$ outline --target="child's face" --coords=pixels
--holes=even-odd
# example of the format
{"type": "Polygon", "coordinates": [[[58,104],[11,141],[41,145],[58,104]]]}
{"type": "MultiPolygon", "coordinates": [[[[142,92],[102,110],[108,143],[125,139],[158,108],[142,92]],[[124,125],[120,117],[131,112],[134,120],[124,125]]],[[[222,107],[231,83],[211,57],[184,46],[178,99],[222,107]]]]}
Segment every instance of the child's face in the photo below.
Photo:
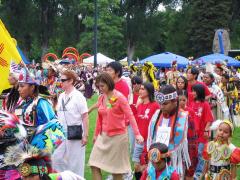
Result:
{"type": "Polygon", "coordinates": [[[194,100],[197,96],[197,95],[195,91],[193,89],[192,93],[194,100]]]}
{"type": "Polygon", "coordinates": [[[231,135],[231,129],[229,125],[225,123],[221,123],[217,131],[216,137],[217,139],[218,140],[227,142],[231,135]]]}
{"type": "Polygon", "coordinates": [[[154,162],[152,162],[152,164],[156,170],[161,170],[165,168],[166,164],[167,163],[163,160],[160,161],[156,163],[154,162]]]}
{"type": "Polygon", "coordinates": [[[183,108],[181,109],[185,108],[186,104],[187,104],[187,100],[186,96],[182,95],[178,97],[179,99],[179,104],[180,108],[183,108]]]}

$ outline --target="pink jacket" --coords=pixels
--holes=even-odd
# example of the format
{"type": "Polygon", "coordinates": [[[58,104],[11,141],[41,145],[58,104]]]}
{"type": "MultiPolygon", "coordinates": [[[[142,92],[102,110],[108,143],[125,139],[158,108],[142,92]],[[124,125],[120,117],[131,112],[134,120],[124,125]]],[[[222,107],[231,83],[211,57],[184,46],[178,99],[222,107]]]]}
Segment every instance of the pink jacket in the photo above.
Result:
{"type": "Polygon", "coordinates": [[[122,95],[119,91],[115,90],[113,92],[113,97],[117,99],[116,100],[113,104],[111,108],[107,108],[106,104],[106,100],[107,96],[105,95],[101,95],[98,100],[98,105],[99,111],[98,109],[97,124],[95,130],[95,136],[97,137],[102,132],[102,128],[103,118],[105,118],[104,121],[106,122],[107,132],[106,132],[108,136],[112,136],[126,133],[127,132],[127,128],[126,123],[127,125],[126,119],[129,120],[134,132],[135,136],[140,135],[137,125],[136,121],[126,98],[126,97],[122,95]],[[100,109],[105,111],[106,114],[103,117],[100,112],[100,109]]]}

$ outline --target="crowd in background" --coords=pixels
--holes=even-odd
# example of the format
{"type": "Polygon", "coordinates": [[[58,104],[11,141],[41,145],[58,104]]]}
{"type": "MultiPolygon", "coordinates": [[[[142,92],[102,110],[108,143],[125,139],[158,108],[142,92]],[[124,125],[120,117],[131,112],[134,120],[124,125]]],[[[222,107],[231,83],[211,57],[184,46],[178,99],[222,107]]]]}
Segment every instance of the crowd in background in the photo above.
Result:
{"type": "MultiPolygon", "coordinates": [[[[65,137],[57,138],[54,145],[60,138],[61,142],[51,151],[51,168],[58,172],[64,172],[57,175],[63,177],[64,173],[72,173],[70,177],[84,177],[85,155],[85,146],[88,142],[89,126],[88,116],[95,108],[98,112],[96,123],[96,127],[93,139],[94,143],[88,163],[91,168],[93,179],[98,180],[102,179],[102,170],[111,174],[107,179],[133,179],[133,173],[136,179],[199,179],[203,178],[216,179],[223,177],[236,178],[236,166],[240,161],[240,150],[229,142],[235,126],[239,126],[240,104],[239,99],[240,73],[234,67],[228,67],[224,64],[209,64],[205,66],[190,66],[184,69],[178,69],[176,61],[171,68],[150,69],[146,71],[141,70],[142,67],[138,66],[138,70],[124,67],[118,62],[112,62],[103,67],[97,67],[68,64],[59,64],[47,63],[11,68],[9,78],[12,88],[4,92],[6,96],[2,95],[3,99],[3,109],[18,116],[27,130],[29,143],[41,149],[38,144],[34,144],[34,140],[38,127],[48,123],[55,119],[63,126],[58,130],[63,132],[65,137]],[[88,108],[86,99],[90,99],[95,92],[99,97],[95,105],[88,108]],[[134,165],[134,173],[132,171],[130,158],[134,165]]],[[[27,176],[20,172],[18,178],[38,175],[41,180],[43,172],[32,170],[27,176]]],[[[30,166],[39,167],[38,160],[34,159],[30,166]]],[[[7,169],[2,168],[2,178],[7,169]]],[[[6,159],[4,149],[2,160],[6,159]]],[[[21,163],[29,163],[27,159],[21,163]]],[[[49,169],[48,177],[52,176],[49,169]]],[[[11,170],[17,170],[12,165],[11,170]]],[[[48,135],[49,141],[53,137],[48,135]]],[[[40,167],[45,167],[44,162],[40,167]]]]}

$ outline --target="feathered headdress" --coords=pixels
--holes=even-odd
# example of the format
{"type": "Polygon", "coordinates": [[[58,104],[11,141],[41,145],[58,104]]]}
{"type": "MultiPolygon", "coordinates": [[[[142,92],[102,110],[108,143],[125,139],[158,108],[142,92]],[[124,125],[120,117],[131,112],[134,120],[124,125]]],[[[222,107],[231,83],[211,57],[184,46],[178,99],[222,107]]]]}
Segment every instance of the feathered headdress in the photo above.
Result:
{"type": "Polygon", "coordinates": [[[36,85],[39,85],[37,81],[36,82],[35,78],[34,74],[33,74],[28,71],[29,70],[25,68],[23,69],[22,70],[19,76],[19,83],[24,83],[36,85]]]}
{"type": "Polygon", "coordinates": [[[51,167],[50,162],[50,156],[49,152],[40,150],[37,148],[29,144],[25,144],[21,143],[23,144],[19,144],[12,146],[8,147],[5,153],[4,161],[4,165],[8,166],[13,165],[17,167],[18,167],[19,171],[24,178],[33,174],[40,174],[40,175],[44,174],[48,174],[50,167],[51,167]]]}
{"type": "Polygon", "coordinates": [[[217,61],[215,62],[215,66],[223,71],[228,72],[229,72],[229,69],[227,67],[227,60],[223,61],[217,61]]]}
{"type": "Polygon", "coordinates": [[[0,111],[0,142],[5,143],[5,142],[9,144],[10,142],[14,142],[16,140],[21,140],[27,137],[27,133],[25,129],[20,123],[20,122],[19,118],[15,115],[5,111],[1,110],[0,111]]]}
{"type": "Polygon", "coordinates": [[[134,64],[131,64],[130,66],[130,70],[134,71],[132,72],[137,72],[138,71],[138,67],[134,64]]]}
{"type": "Polygon", "coordinates": [[[19,65],[17,64],[13,61],[11,61],[10,68],[10,72],[18,81],[19,77],[19,76],[21,72],[19,69],[19,65]]]}

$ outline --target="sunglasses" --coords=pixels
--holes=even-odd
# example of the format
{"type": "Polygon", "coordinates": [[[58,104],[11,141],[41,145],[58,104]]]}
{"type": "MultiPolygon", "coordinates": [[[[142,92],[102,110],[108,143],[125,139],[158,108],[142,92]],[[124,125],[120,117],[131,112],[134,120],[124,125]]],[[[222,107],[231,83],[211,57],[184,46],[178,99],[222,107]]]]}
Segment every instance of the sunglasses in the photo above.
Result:
{"type": "Polygon", "coordinates": [[[141,85],[141,83],[133,82],[132,81],[132,85],[141,85]]]}
{"type": "Polygon", "coordinates": [[[64,82],[70,80],[68,79],[61,79],[61,82],[64,82]]]}

